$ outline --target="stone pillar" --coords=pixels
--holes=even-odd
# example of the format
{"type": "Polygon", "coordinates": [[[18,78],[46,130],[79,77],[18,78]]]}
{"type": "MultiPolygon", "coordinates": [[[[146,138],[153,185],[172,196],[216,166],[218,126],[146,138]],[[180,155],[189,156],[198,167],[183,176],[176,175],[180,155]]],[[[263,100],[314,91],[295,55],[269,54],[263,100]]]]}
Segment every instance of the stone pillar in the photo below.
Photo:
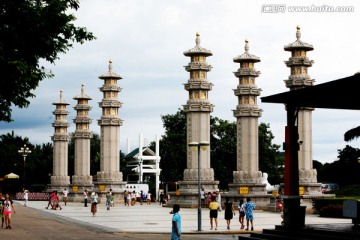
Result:
{"type": "Polygon", "coordinates": [[[61,191],[65,188],[68,188],[70,184],[70,178],[68,175],[68,143],[69,137],[67,131],[69,124],[66,117],[69,113],[66,106],[70,104],[62,98],[62,90],[60,90],[60,99],[53,103],[56,107],[55,111],[52,112],[55,116],[55,120],[52,125],[55,131],[53,136],[51,138],[53,142],[53,172],[51,178],[51,183],[48,190],[52,191],[53,190],[61,191]]]}
{"type": "Polygon", "coordinates": [[[84,84],[82,84],[81,93],[73,98],[73,99],[77,100],[77,104],[74,108],[77,112],[77,117],[73,120],[76,125],[76,129],[74,134],[75,152],[75,159],[74,174],[72,177],[72,184],[75,186],[81,187],[90,191],[92,190],[93,186],[92,177],[90,174],[90,140],[92,137],[92,133],[89,128],[89,126],[92,122],[89,116],[89,112],[92,108],[88,105],[88,101],[93,99],[84,93],[84,84]]]}
{"type": "MultiPolygon", "coordinates": [[[[188,82],[184,84],[185,88],[189,93],[189,98],[186,105],[184,105],[184,112],[186,113],[187,125],[187,143],[206,141],[210,143],[210,114],[213,110],[213,106],[209,100],[209,91],[211,91],[213,84],[207,80],[207,74],[212,68],[206,61],[206,57],[212,56],[211,51],[201,47],[200,44],[200,36],[197,32],[196,37],[196,47],[184,52],[185,56],[190,57],[190,63],[184,68],[188,71],[190,76],[188,82]]],[[[198,152],[191,150],[189,146],[187,146],[187,167],[184,171],[184,180],[179,182],[180,196],[172,197],[184,207],[196,207],[198,200],[198,152]]],[[[201,188],[204,188],[204,192],[212,192],[218,188],[219,182],[214,180],[214,171],[210,166],[210,147],[207,148],[209,149],[200,151],[200,172],[201,188]]]]}
{"type": "MultiPolygon", "coordinates": [[[[300,187],[304,187],[304,198],[307,195],[317,195],[321,194],[321,184],[317,183],[317,174],[316,169],[313,169],[312,148],[312,114],[313,108],[300,108],[298,112],[298,118],[299,148],[298,159],[299,157],[299,177],[300,187]]],[[[290,91],[306,87],[310,87],[314,85],[314,79],[311,79],[308,73],[308,69],[313,65],[313,60],[310,60],[307,56],[307,52],[314,49],[312,45],[302,41],[301,36],[300,27],[297,25],[296,41],[285,46],[283,50],[291,52],[291,57],[285,62],[286,66],[290,68],[290,74],[287,80],[285,80],[286,87],[290,89],[290,91]]]]}
{"type": "Polygon", "coordinates": [[[112,71],[112,62],[109,60],[109,71],[98,77],[104,81],[104,83],[100,90],[103,94],[103,98],[99,105],[102,109],[102,115],[98,122],[100,126],[101,148],[100,170],[97,174],[97,181],[96,186],[98,191],[104,192],[111,188],[112,188],[114,194],[121,195],[124,191],[126,182],[123,182],[122,172],[120,172],[120,126],[122,125],[122,121],[118,115],[119,108],[121,108],[122,103],[118,99],[118,93],[122,90],[117,84],[118,80],[123,79],[119,75],[112,71]]]}
{"type": "Polygon", "coordinates": [[[235,110],[233,110],[234,115],[237,119],[237,169],[233,173],[233,183],[229,185],[229,194],[225,195],[228,197],[233,197],[234,201],[239,198],[251,197],[252,199],[258,207],[266,207],[270,202],[266,192],[266,184],[263,183],[263,175],[261,171],[259,171],[258,146],[258,119],[261,115],[262,110],[257,106],[257,98],[260,94],[261,90],[256,85],[256,78],[259,76],[260,72],[255,69],[255,63],[260,62],[260,58],[249,53],[249,46],[247,38],[245,41],[245,53],[234,58],[233,61],[240,64],[240,68],[234,73],[238,80],[238,85],[236,89],[234,89],[234,93],[238,98],[238,104],[235,110]]]}

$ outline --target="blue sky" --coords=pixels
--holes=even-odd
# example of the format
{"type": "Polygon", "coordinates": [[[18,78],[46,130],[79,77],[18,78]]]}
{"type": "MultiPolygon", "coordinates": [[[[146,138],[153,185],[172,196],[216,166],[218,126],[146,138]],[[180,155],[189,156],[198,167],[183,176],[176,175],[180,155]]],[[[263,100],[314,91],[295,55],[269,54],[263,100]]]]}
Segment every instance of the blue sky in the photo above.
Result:
{"type": "MultiPolygon", "coordinates": [[[[8,123],[0,122],[0,135],[14,130],[16,135],[28,137],[32,143],[39,144],[49,142],[54,130],[51,125],[54,120],[52,103],[59,99],[59,90],[63,90],[63,97],[70,102],[68,120],[71,124],[68,132],[73,132],[75,126],[73,122],[76,112],[73,108],[77,102],[72,98],[81,92],[81,84],[85,83],[85,93],[94,99],[89,103],[93,108],[89,115],[94,119],[90,130],[99,133],[100,127],[96,124],[102,112],[98,105],[102,97],[100,90],[103,81],[97,78],[107,71],[109,58],[113,61],[113,71],[122,76],[119,86],[124,89],[118,96],[123,105],[120,111],[120,116],[124,121],[121,131],[121,149],[126,152],[126,141],[130,139],[132,149],[138,146],[138,134],[142,134],[149,142],[155,139],[155,135],[164,133],[161,119],[162,115],[173,114],[186,103],[188,94],[182,85],[188,81],[188,74],[183,68],[190,61],[182,53],[195,46],[195,32],[201,33],[201,46],[211,50],[214,55],[206,60],[214,67],[207,77],[214,85],[208,99],[215,105],[213,115],[227,120],[235,121],[231,111],[236,108],[237,100],[233,92],[238,82],[233,73],[239,66],[231,60],[244,52],[244,39],[249,38],[250,52],[260,57],[262,61],[255,66],[262,73],[255,84],[262,89],[262,97],[288,90],[283,81],[288,78],[290,71],[284,63],[291,55],[283,50],[285,44],[295,41],[296,26],[301,25],[302,40],[313,45],[315,49],[307,55],[316,63],[309,70],[309,74],[317,84],[351,75],[360,70],[358,56],[360,52],[360,33],[356,24],[360,22],[360,1],[326,1],[327,7],[350,6],[354,8],[354,12],[290,12],[289,7],[296,5],[285,2],[281,3],[285,8],[284,13],[269,13],[269,1],[248,2],[233,0],[222,1],[210,0],[185,0],[179,1],[157,0],[110,0],[104,1],[88,0],[80,2],[80,9],[75,14],[77,18],[76,25],[87,27],[98,39],[81,45],[76,44],[53,65],[43,62],[44,66],[55,74],[54,79],[45,79],[35,91],[36,98],[31,99],[30,107],[26,109],[13,109],[14,122],[8,123]]],[[[313,158],[322,162],[330,162],[337,159],[337,149],[341,149],[347,144],[343,140],[343,132],[360,124],[360,113],[356,111],[338,110],[317,110],[313,112],[313,158]]],[[[275,104],[262,103],[259,99],[259,106],[264,110],[259,122],[269,123],[275,138],[274,142],[281,145],[284,140],[284,128],[286,121],[284,106],[275,104]]],[[[302,1],[297,6],[321,6],[320,1],[302,1]]],[[[351,146],[359,147],[359,141],[352,141],[351,146]]]]}

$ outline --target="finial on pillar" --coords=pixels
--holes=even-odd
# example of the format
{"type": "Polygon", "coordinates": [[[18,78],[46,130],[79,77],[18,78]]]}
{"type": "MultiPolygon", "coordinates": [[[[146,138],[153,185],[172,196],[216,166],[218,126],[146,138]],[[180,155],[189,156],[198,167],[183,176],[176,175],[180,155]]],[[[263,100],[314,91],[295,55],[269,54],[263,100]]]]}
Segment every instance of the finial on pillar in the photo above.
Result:
{"type": "Polygon", "coordinates": [[[297,40],[300,40],[301,34],[300,30],[300,26],[298,24],[296,28],[297,29],[296,36],[297,40]]]}
{"type": "Polygon", "coordinates": [[[112,72],[112,60],[109,60],[109,72],[112,72]]]}
{"type": "Polygon", "coordinates": [[[247,38],[245,40],[245,52],[248,52],[249,50],[249,46],[248,42],[249,42],[247,38]]]}
{"type": "Polygon", "coordinates": [[[84,85],[83,82],[81,86],[83,86],[81,88],[81,92],[84,93],[84,85]]]}
{"type": "Polygon", "coordinates": [[[63,91],[64,90],[60,90],[60,101],[62,99],[63,91]]]}
{"type": "Polygon", "coordinates": [[[200,35],[198,31],[196,34],[196,46],[200,46],[200,35]]]}

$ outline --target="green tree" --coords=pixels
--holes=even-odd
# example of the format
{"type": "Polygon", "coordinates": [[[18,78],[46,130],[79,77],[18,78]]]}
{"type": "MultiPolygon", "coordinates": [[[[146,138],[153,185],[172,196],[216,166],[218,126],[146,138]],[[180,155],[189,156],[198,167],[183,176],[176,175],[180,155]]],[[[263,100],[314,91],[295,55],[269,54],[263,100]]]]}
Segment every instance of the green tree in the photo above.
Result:
{"type": "Polygon", "coordinates": [[[337,183],[342,186],[346,185],[355,184],[360,184],[360,174],[359,176],[360,169],[360,165],[358,159],[360,156],[360,149],[356,148],[346,145],[344,149],[338,150],[339,155],[338,156],[338,160],[331,163],[326,163],[324,164],[321,176],[322,180],[326,182],[332,182],[337,183]]]}
{"type": "Polygon", "coordinates": [[[14,106],[21,108],[27,107],[30,103],[28,99],[36,96],[31,91],[35,89],[43,79],[53,77],[52,73],[48,71],[41,65],[40,60],[44,60],[53,64],[58,57],[60,53],[66,53],[72,47],[74,42],[81,43],[85,41],[95,39],[92,33],[88,32],[85,28],[76,27],[73,23],[76,19],[70,10],[78,10],[79,6],[79,0],[10,0],[12,1],[0,0],[0,67],[1,71],[0,84],[0,121],[11,121],[11,107],[14,106]]]}
{"type": "Polygon", "coordinates": [[[283,169],[282,167],[284,164],[284,159],[279,156],[279,151],[280,146],[272,143],[274,136],[270,129],[270,124],[260,123],[258,132],[259,136],[258,138],[259,144],[259,166],[260,170],[264,173],[264,172],[268,173],[268,180],[271,185],[278,184],[282,182],[283,169]]]}
{"type": "Polygon", "coordinates": [[[228,189],[228,184],[232,182],[233,178],[233,173],[236,169],[236,123],[220,119],[216,117],[211,117],[210,123],[211,127],[211,166],[214,170],[214,178],[220,181],[219,188],[222,189],[228,189]]]}
{"type": "MultiPolygon", "coordinates": [[[[186,167],[186,151],[187,147],[186,134],[186,116],[184,112],[179,109],[177,113],[173,115],[166,115],[162,116],[163,125],[165,129],[165,133],[162,137],[160,141],[160,157],[161,155],[160,168],[162,169],[160,178],[162,182],[173,182],[179,181],[183,179],[183,172],[186,167]]],[[[154,143],[152,143],[152,149],[154,149],[154,143]]]]}

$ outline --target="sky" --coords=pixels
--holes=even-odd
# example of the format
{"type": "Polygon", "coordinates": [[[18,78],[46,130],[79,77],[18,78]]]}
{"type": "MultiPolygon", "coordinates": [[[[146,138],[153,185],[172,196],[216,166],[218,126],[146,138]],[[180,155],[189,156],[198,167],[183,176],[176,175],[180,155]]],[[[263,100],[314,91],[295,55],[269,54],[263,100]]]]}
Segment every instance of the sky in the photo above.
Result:
{"type": "MultiPolygon", "coordinates": [[[[256,81],[257,86],[262,89],[261,97],[287,91],[284,81],[291,73],[284,63],[290,56],[289,52],[284,52],[284,46],[296,40],[296,25],[301,27],[301,40],[314,46],[314,51],[309,52],[308,57],[315,62],[308,72],[312,79],[318,84],[352,75],[360,70],[360,32],[357,27],[360,20],[360,1],[314,1],[282,1],[194,0],[171,1],[167,0],[82,0],[78,11],[74,12],[76,19],[75,26],[85,27],[98,38],[94,41],[77,44],[52,65],[42,61],[46,69],[55,74],[55,78],[43,80],[34,92],[36,98],[30,99],[30,106],[26,109],[13,108],[13,123],[0,122],[0,135],[13,131],[16,135],[29,138],[31,144],[40,144],[50,142],[53,134],[54,110],[52,103],[60,98],[60,90],[63,90],[63,98],[70,102],[68,120],[71,124],[67,132],[72,132],[76,129],[73,120],[76,116],[74,97],[81,93],[81,84],[85,83],[85,93],[94,99],[89,104],[94,108],[89,112],[93,121],[90,128],[93,132],[100,133],[100,127],[96,124],[102,113],[98,105],[103,96],[99,89],[104,82],[97,77],[108,71],[108,63],[111,58],[113,65],[113,70],[123,78],[117,83],[122,89],[118,99],[124,104],[119,110],[120,118],[124,120],[120,130],[120,149],[126,153],[128,140],[132,149],[138,147],[140,133],[148,143],[154,140],[156,135],[163,135],[164,131],[161,116],[175,113],[186,104],[188,93],[182,85],[188,81],[189,74],[183,68],[190,60],[182,53],[195,46],[196,32],[200,33],[202,47],[212,51],[213,56],[207,58],[207,62],[214,67],[208,74],[208,80],[215,85],[209,95],[210,102],[215,105],[212,115],[225,120],[235,121],[232,110],[236,108],[237,99],[233,91],[237,86],[238,80],[233,73],[239,68],[239,64],[233,62],[233,58],[244,53],[245,38],[249,39],[250,53],[260,57],[261,61],[254,66],[261,74],[256,81]],[[353,8],[351,12],[335,12],[328,9],[346,6],[353,8]],[[311,12],[303,10],[307,7],[311,8],[311,12]],[[295,6],[301,7],[294,11],[295,6]]],[[[344,142],[343,135],[349,129],[359,126],[360,111],[316,109],[313,113],[313,159],[323,162],[331,162],[337,159],[338,149],[342,149],[348,144],[359,148],[360,141],[344,142]]],[[[286,123],[286,114],[284,106],[280,104],[262,103],[258,98],[258,106],[264,110],[259,122],[270,124],[270,129],[275,136],[273,143],[281,145],[284,140],[284,127],[286,123]]]]}

